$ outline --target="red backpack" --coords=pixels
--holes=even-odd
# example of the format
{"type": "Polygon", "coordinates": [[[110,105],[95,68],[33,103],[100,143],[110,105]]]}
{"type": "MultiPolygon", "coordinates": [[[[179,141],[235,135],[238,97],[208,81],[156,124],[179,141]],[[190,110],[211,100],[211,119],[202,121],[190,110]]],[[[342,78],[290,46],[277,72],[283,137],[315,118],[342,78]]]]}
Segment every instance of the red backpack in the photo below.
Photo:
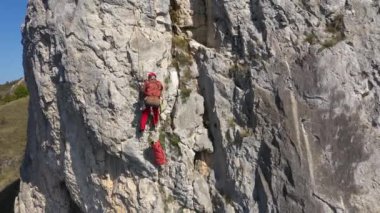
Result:
{"type": "Polygon", "coordinates": [[[144,86],[144,92],[145,96],[152,96],[159,97],[161,96],[161,92],[163,88],[162,84],[157,80],[147,80],[149,81],[145,81],[144,86]]]}
{"type": "Polygon", "coordinates": [[[165,164],[167,162],[165,153],[161,145],[159,140],[157,141],[156,142],[152,144],[153,154],[154,152],[155,163],[160,166],[161,165],[165,164]]]}

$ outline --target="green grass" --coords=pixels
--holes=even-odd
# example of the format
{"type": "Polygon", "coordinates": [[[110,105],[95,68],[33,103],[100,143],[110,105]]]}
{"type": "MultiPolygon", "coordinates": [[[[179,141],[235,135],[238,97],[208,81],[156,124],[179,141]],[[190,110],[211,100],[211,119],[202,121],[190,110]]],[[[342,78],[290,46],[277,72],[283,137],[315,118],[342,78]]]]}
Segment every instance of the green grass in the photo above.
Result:
{"type": "Polygon", "coordinates": [[[0,169],[0,191],[5,188],[5,187],[19,178],[19,169],[24,152],[26,143],[27,114],[28,96],[23,98],[19,99],[0,106],[0,169]],[[6,162],[8,162],[6,166],[1,166],[6,162]]]}

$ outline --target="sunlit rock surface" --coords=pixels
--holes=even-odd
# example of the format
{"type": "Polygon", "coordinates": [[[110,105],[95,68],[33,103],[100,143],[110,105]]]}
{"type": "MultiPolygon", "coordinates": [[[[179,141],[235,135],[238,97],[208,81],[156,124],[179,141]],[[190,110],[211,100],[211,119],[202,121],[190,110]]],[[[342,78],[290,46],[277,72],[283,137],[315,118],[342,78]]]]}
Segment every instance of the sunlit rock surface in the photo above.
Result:
{"type": "Polygon", "coordinates": [[[307,1],[253,0],[249,1],[175,0],[150,1],[124,0],[85,1],[81,0],[30,0],[23,32],[25,76],[31,95],[29,112],[28,143],[22,169],[20,192],[15,203],[16,212],[282,212],[380,212],[380,149],[379,142],[380,110],[379,106],[380,78],[380,10],[378,1],[340,0],[307,1]],[[141,135],[137,132],[140,110],[138,83],[151,71],[155,71],[165,86],[160,125],[156,132],[147,132],[141,135]],[[156,168],[148,142],[160,138],[169,161],[163,168],[156,168]]]}

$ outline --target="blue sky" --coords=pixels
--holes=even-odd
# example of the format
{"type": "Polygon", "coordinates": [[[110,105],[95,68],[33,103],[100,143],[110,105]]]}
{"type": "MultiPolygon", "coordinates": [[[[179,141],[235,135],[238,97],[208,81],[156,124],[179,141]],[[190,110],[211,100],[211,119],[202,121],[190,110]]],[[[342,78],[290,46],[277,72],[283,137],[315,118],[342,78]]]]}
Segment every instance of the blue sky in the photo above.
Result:
{"type": "Polygon", "coordinates": [[[15,80],[23,76],[22,59],[21,30],[21,24],[23,23],[26,11],[27,0],[0,0],[0,84],[1,84],[7,81],[15,80]]]}

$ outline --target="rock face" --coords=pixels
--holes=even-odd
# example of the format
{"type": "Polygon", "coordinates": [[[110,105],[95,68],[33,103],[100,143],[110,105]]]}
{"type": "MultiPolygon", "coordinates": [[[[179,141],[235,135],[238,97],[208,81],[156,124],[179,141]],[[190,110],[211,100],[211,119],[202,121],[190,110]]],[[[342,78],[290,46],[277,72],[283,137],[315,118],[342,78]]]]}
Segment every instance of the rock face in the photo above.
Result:
{"type": "Polygon", "coordinates": [[[23,34],[25,75],[31,95],[29,113],[28,144],[21,172],[20,192],[14,205],[17,212],[380,212],[380,147],[378,141],[380,134],[380,9],[378,1],[341,0],[276,1],[272,0],[230,1],[196,0],[106,0],[102,1],[64,0],[30,0],[23,34]],[[149,71],[157,71],[159,79],[165,83],[160,125],[156,131],[139,135],[137,130],[140,110],[138,83],[149,71]],[[154,165],[149,142],[160,138],[169,161],[160,169],[154,165]]]}

